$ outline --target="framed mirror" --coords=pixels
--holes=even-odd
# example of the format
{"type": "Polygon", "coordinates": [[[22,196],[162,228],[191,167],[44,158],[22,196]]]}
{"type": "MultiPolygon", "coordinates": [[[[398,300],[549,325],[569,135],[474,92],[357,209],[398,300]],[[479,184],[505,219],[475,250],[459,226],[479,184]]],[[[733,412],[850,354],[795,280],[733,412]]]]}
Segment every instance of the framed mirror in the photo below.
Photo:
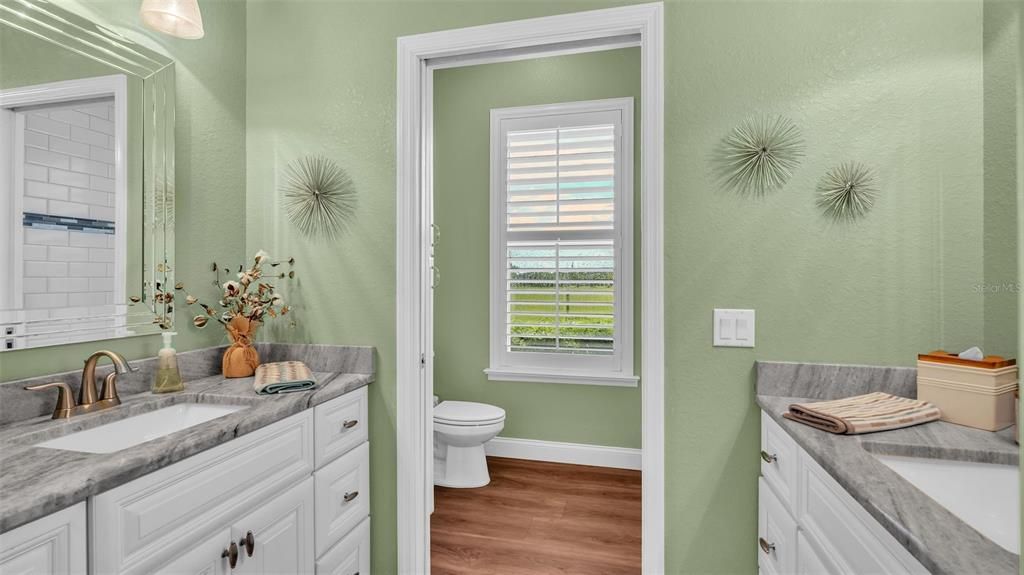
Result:
{"type": "Polygon", "coordinates": [[[42,0],[0,0],[0,271],[0,349],[9,350],[140,335],[171,327],[173,303],[164,293],[173,294],[174,195],[174,61],[85,18],[42,0]]]}

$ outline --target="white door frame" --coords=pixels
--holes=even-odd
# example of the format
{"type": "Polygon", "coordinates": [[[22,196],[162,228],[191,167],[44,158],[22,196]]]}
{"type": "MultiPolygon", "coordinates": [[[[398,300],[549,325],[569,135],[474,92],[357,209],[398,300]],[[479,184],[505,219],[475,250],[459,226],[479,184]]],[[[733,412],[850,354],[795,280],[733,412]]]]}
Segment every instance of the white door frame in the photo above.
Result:
{"type": "Polygon", "coordinates": [[[641,46],[642,83],[641,108],[641,216],[642,352],[641,356],[643,437],[642,442],[642,557],[644,574],[664,573],[664,277],[663,198],[664,82],[663,3],[655,3],[583,12],[421,34],[398,38],[397,121],[397,282],[396,336],[397,386],[397,475],[398,573],[424,575],[430,572],[430,537],[429,516],[432,505],[432,391],[428,385],[434,359],[430,356],[431,324],[431,193],[432,143],[428,137],[432,117],[432,70],[429,61],[477,63],[480,57],[495,61],[630,45],[641,46]]]}
{"type": "MultiPolygon", "coordinates": [[[[0,109],[11,109],[22,107],[63,103],[92,98],[113,97],[114,101],[115,210],[114,303],[126,302],[126,280],[127,234],[124,228],[127,220],[127,77],[124,73],[111,75],[46,83],[0,90],[0,109]]],[[[22,175],[24,149],[15,149],[13,172],[15,179],[15,197],[20,202],[21,195],[19,186],[23,185],[22,175]]],[[[18,233],[15,240],[15,249],[20,251],[22,235],[18,233]]],[[[14,298],[20,299],[21,289],[19,280],[14,298]]],[[[22,267],[15,267],[16,275],[20,276],[22,267]]],[[[21,213],[19,204],[15,213],[21,213]]]]}

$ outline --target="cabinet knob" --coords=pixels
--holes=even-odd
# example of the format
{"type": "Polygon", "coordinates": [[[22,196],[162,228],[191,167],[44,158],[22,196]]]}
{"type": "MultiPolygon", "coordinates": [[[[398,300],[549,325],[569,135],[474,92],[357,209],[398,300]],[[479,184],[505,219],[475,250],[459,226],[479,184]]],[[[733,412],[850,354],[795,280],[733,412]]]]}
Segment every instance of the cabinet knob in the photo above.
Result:
{"type": "Polygon", "coordinates": [[[764,553],[769,554],[773,553],[776,547],[774,543],[770,543],[761,536],[758,540],[760,547],[764,553]]]}
{"type": "Polygon", "coordinates": [[[355,491],[351,492],[346,492],[343,497],[344,503],[348,503],[352,501],[358,497],[360,491],[355,491]]]}
{"type": "Polygon", "coordinates": [[[761,459],[768,463],[772,463],[777,462],[778,458],[776,454],[770,454],[763,450],[759,452],[761,459]]]}
{"type": "Polygon", "coordinates": [[[342,424],[342,428],[345,430],[350,429],[358,425],[358,420],[345,420],[342,424]]]}
{"type": "Polygon", "coordinates": [[[224,558],[228,558],[230,568],[233,569],[236,567],[238,558],[238,546],[232,541],[228,548],[223,551],[221,557],[224,558]]]}
{"type": "Polygon", "coordinates": [[[246,535],[239,540],[239,545],[245,548],[248,557],[252,557],[254,552],[255,546],[255,539],[253,533],[249,530],[246,535]]]}

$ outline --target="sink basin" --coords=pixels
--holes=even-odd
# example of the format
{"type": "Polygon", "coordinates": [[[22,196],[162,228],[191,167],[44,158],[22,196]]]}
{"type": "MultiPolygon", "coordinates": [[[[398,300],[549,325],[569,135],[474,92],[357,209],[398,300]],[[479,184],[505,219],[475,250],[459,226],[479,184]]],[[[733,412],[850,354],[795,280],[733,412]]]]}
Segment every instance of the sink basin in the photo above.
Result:
{"type": "Polygon", "coordinates": [[[1019,470],[1016,466],[883,455],[875,455],[879,460],[991,540],[1012,553],[1019,554],[1020,545],[1019,532],[1020,505],[1019,470]]]}
{"type": "Polygon", "coordinates": [[[194,404],[187,403],[175,405],[108,423],[97,427],[73,433],[37,444],[35,446],[89,453],[111,453],[149,441],[236,412],[246,407],[235,405],[194,404]]]}

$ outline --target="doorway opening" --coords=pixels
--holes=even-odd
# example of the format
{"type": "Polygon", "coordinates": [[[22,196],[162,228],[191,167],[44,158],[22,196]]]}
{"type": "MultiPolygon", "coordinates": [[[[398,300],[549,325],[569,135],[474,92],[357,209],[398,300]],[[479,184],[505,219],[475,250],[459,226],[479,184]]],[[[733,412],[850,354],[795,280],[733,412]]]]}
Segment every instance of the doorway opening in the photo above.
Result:
{"type": "Polygon", "coordinates": [[[663,571],[664,541],[664,374],[662,193],[663,165],[663,78],[662,3],[649,4],[518,21],[400,38],[398,42],[398,304],[398,536],[400,573],[430,573],[430,513],[433,508],[433,434],[434,310],[433,288],[439,279],[433,256],[436,229],[434,215],[434,70],[445,68],[634,47],[640,50],[641,85],[638,148],[639,191],[637,198],[640,250],[635,266],[640,279],[638,334],[642,342],[640,354],[642,442],[642,569],[646,574],[663,571]]]}

